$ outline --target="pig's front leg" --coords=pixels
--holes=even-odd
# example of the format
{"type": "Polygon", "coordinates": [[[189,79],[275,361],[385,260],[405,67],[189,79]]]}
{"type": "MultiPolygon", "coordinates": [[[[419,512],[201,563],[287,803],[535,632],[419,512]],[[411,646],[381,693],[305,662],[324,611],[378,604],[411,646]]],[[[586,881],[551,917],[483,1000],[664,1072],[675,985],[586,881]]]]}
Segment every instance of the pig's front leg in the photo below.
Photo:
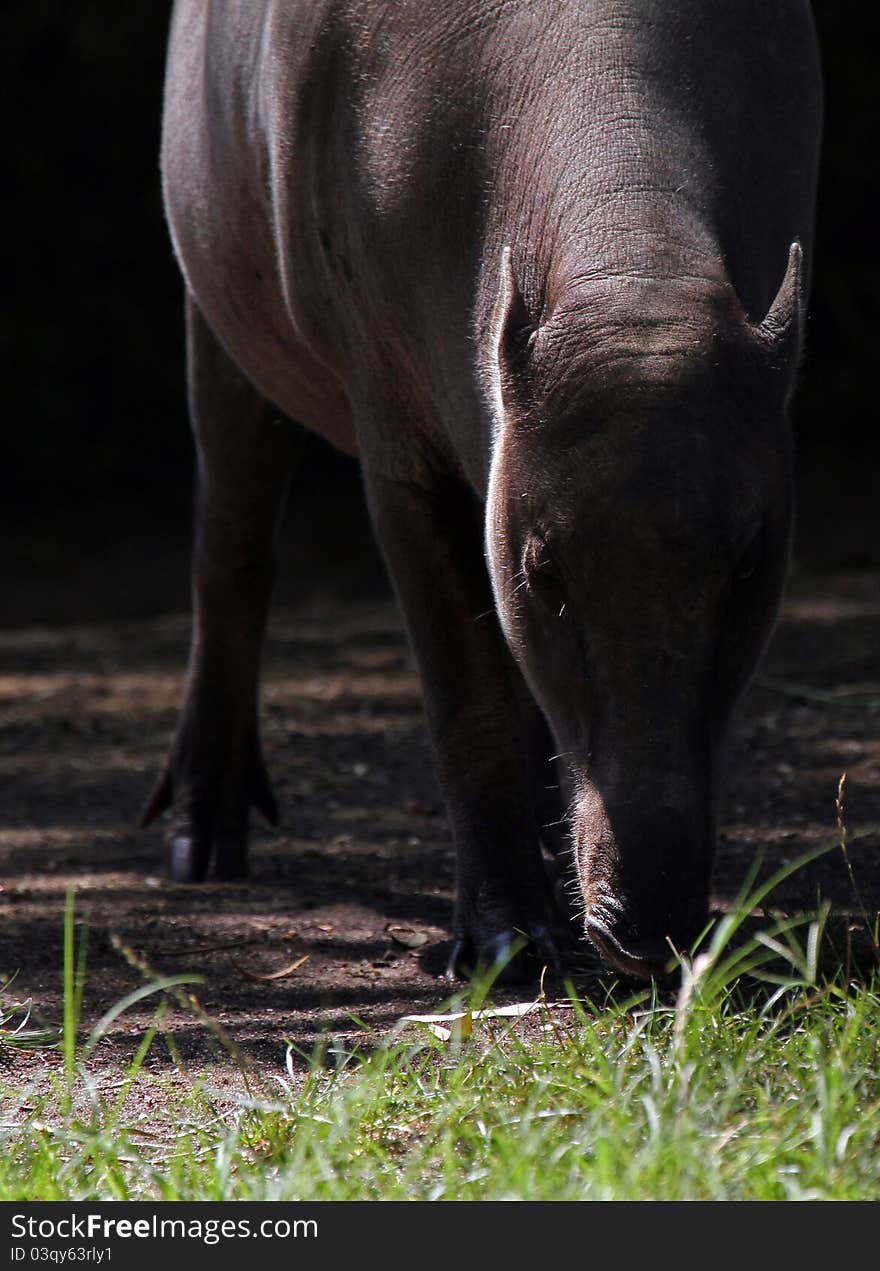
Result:
{"type": "MultiPolygon", "coordinates": [[[[559,941],[552,901],[541,856],[518,706],[508,655],[496,617],[483,555],[481,520],[475,495],[458,481],[429,474],[418,484],[383,477],[365,470],[372,517],[403,610],[422,679],[427,714],[454,838],[457,858],[457,892],[450,974],[506,963],[524,936],[543,963],[557,964],[559,941]]],[[[522,958],[515,958],[506,973],[510,979],[523,973],[522,958]]]]}

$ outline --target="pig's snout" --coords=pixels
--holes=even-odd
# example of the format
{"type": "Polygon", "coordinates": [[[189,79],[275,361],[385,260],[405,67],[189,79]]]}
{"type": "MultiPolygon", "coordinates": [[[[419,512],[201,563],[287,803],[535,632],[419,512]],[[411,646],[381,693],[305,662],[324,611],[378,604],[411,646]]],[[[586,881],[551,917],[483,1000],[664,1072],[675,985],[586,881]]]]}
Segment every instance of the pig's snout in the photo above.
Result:
{"type": "Polygon", "coordinates": [[[642,979],[661,977],[677,963],[677,955],[689,953],[707,925],[709,886],[714,834],[709,817],[691,808],[690,813],[658,809],[649,822],[623,814],[609,816],[608,804],[597,799],[595,790],[585,803],[593,815],[585,819],[592,824],[592,834],[581,821],[577,855],[579,878],[585,905],[585,932],[604,960],[620,973],[642,979]]]}
{"type": "Polygon", "coordinates": [[[677,963],[679,954],[688,952],[706,926],[708,915],[708,904],[696,904],[683,912],[662,915],[633,911],[631,907],[597,903],[590,906],[585,917],[585,933],[605,961],[621,974],[644,980],[664,977],[677,963]]]}

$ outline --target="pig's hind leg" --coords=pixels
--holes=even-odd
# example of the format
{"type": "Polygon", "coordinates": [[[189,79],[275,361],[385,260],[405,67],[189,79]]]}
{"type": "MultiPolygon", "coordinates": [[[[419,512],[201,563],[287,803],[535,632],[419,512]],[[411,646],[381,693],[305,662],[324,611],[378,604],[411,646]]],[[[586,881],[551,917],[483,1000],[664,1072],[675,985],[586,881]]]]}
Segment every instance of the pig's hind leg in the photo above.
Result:
{"type": "Polygon", "coordinates": [[[247,873],[248,810],[255,805],[272,824],[278,823],[277,805],[263,761],[259,736],[258,701],[261,651],[274,575],[275,538],[291,468],[301,448],[305,431],[281,416],[242,375],[216,339],[192,299],[187,302],[188,374],[191,418],[197,450],[195,539],[193,565],[193,625],[186,695],[168,765],[142,818],[145,825],[170,807],[171,817],[165,834],[170,878],[179,881],[241,877],[247,873]]]}

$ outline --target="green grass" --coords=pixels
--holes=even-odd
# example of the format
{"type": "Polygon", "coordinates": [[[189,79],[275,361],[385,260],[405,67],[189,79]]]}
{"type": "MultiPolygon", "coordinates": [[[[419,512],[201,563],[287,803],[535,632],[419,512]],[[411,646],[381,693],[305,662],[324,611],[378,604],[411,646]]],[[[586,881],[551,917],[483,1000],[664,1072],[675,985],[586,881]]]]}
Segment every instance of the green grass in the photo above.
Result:
{"type": "MultiPolygon", "coordinates": [[[[820,973],[825,912],[811,920],[769,919],[747,940],[748,911],[764,897],[756,892],[717,927],[704,951],[683,966],[681,989],[665,999],[652,991],[591,1002],[573,991],[559,1002],[540,1001],[525,1021],[477,1016],[492,988],[472,989],[462,1005],[473,1013],[442,1042],[424,1026],[412,1025],[390,1042],[366,1035],[362,1054],[318,1054],[304,1078],[289,1055],[287,1078],[270,1085],[250,1084],[250,1095],[231,1111],[203,1088],[157,1083],[142,1072],[143,1061],[162,1028],[163,1002],[187,980],[176,976],[146,986],[114,1008],[83,1043],[76,1044],[85,964],[85,940],[75,947],[72,903],[68,906],[65,931],[66,1010],[60,1044],[63,1057],[50,1091],[15,1114],[17,1091],[5,1090],[0,1121],[0,1198],[9,1199],[709,1199],[880,1199],[880,982],[876,972],[858,980],[844,972],[828,982],[820,973]],[[161,1002],[133,1062],[107,1096],[92,1070],[94,1046],[122,1009],[151,992],[161,1002]],[[148,1085],[152,1107],[160,1100],[167,1130],[151,1132],[136,1114],[137,1094],[148,1085]]],[[[0,1048],[15,1044],[16,1013],[0,1016],[0,1048]]]]}

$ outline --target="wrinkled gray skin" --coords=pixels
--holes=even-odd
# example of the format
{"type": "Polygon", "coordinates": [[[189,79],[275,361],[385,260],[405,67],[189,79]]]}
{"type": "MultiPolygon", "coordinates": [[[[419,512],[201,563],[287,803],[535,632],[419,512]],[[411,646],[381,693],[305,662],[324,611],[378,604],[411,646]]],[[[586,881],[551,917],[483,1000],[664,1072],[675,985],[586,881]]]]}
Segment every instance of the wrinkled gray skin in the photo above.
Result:
{"type": "Polygon", "coordinates": [[[798,363],[820,123],[820,77],[809,7],[800,0],[443,0],[178,0],[171,37],[162,145],[167,217],[187,285],[191,404],[199,459],[194,631],[188,692],[169,766],[146,817],[170,807],[170,874],[185,881],[244,874],[249,806],[278,816],[260,752],[257,711],[260,648],[271,586],[274,530],[303,427],[360,458],[371,513],[415,649],[459,863],[453,970],[503,957],[521,931],[544,959],[558,959],[559,927],[538,844],[556,754],[562,758],[587,935],[616,969],[647,978],[692,941],[706,920],[721,749],[732,711],[772,630],[785,571],[791,519],[791,440],[785,414],[798,363]]]}

